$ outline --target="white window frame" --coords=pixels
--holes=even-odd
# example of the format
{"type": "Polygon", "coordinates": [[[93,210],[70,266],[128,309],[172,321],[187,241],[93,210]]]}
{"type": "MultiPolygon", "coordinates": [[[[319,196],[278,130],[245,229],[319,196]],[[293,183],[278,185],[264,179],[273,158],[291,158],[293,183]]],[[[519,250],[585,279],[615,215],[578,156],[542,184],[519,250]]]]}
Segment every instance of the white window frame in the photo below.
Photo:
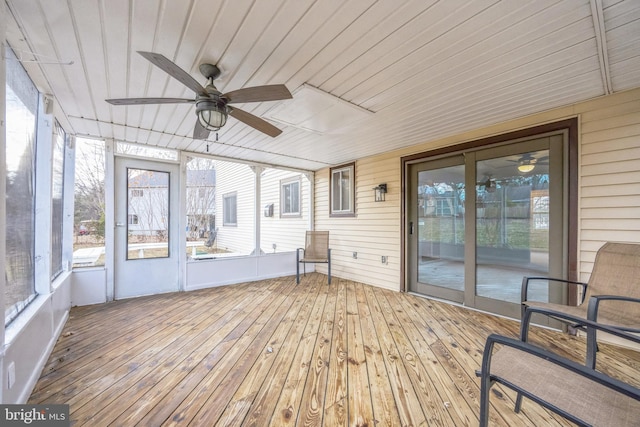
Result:
{"type": "Polygon", "coordinates": [[[233,192],[231,193],[223,194],[222,198],[223,200],[223,226],[237,226],[237,192],[233,192]],[[227,206],[227,201],[233,199],[234,201],[233,212],[229,212],[229,206],[227,206]],[[233,218],[228,217],[233,213],[233,218]]]}
{"type": "Polygon", "coordinates": [[[139,219],[137,214],[128,214],[128,224],[131,225],[138,225],[139,223],[139,219]]]}
{"type": "Polygon", "coordinates": [[[330,169],[330,201],[329,199],[330,216],[355,216],[355,163],[351,163],[331,168],[330,169]],[[344,199],[343,188],[345,187],[336,183],[336,180],[344,180],[345,172],[348,172],[348,182],[347,186],[349,193],[348,197],[349,205],[345,207],[343,203],[344,199]]]}
{"type": "Polygon", "coordinates": [[[301,177],[293,177],[295,178],[284,179],[280,181],[280,218],[288,218],[301,217],[302,212],[301,211],[301,177]],[[286,196],[287,192],[286,188],[295,185],[293,184],[297,184],[297,206],[293,207],[288,212],[287,207],[287,203],[286,196]]]}

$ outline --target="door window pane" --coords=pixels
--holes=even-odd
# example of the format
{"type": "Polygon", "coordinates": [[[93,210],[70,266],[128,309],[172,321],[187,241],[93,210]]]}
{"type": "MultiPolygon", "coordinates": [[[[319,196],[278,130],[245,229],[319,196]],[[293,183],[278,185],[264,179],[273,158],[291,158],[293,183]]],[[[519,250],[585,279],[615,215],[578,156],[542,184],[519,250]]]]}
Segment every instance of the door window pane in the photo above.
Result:
{"type": "Polygon", "coordinates": [[[418,172],[418,282],[462,291],[464,287],[464,202],[465,195],[464,175],[464,165],[448,167],[418,172]]]}
{"type": "MultiPolygon", "coordinates": [[[[549,258],[549,154],[548,150],[527,153],[490,159],[477,162],[476,209],[476,295],[516,303],[520,302],[521,283],[523,275],[544,275],[548,274],[549,258]]],[[[533,290],[535,299],[548,301],[547,286],[541,286],[533,290]]]]}
{"type": "Polygon", "coordinates": [[[169,181],[170,173],[143,169],[127,168],[128,205],[127,220],[127,259],[160,258],[169,257],[169,181]]]}

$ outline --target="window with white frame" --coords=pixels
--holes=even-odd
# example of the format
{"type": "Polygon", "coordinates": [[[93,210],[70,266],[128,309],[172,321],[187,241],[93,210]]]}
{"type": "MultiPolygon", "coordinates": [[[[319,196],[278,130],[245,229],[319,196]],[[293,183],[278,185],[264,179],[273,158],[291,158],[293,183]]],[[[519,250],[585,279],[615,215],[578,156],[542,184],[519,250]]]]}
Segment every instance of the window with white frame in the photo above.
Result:
{"type": "Polygon", "coordinates": [[[128,224],[131,225],[138,225],[139,223],[139,219],[138,215],[134,214],[128,214],[128,224]]]}
{"type": "Polygon", "coordinates": [[[295,177],[294,179],[281,180],[280,191],[280,211],[281,217],[301,217],[301,201],[300,192],[301,190],[300,177],[295,177]]]}
{"type": "Polygon", "coordinates": [[[223,226],[237,226],[237,193],[235,192],[223,195],[223,226]]]}
{"type": "Polygon", "coordinates": [[[330,191],[330,212],[331,216],[355,216],[355,163],[351,163],[330,169],[330,176],[331,180],[330,191]]]}

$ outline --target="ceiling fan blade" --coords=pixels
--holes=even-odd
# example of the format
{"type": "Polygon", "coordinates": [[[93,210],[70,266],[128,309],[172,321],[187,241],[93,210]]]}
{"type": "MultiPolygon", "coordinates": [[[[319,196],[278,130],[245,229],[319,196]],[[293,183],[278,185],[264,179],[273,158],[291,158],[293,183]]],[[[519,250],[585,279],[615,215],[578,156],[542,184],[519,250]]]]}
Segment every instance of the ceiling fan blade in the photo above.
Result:
{"type": "Polygon", "coordinates": [[[193,139],[199,139],[203,140],[208,138],[210,131],[205,128],[201,125],[199,120],[196,120],[195,127],[194,125],[193,139]]]}
{"type": "Polygon", "coordinates": [[[138,53],[155,65],[176,79],[199,95],[208,96],[207,92],[202,85],[184,70],[163,55],[158,53],[150,52],[138,51],[138,53]]]}
{"type": "Polygon", "coordinates": [[[159,104],[184,103],[192,103],[196,102],[192,99],[176,98],[121,98],[119,99],[106,99],[105,101],[113,105],[136,105],[159,104]]]}
{"type": "Polygon", "coordinates": [[[229,115],[242,122],[272,137],[275,137],[282,133],[282,130],[281,130],[262,119],[245,111],[235,108],[229,106],[229,115]]]}
{"type": "Polygon", "coordinates": [[[230,103],[261,102],[287,99],[291,99],[292,95],[285,85],[280,84],[276,85],[270,85],[258,86],[240,89],[229,92],[222,95],[230,103]]]}

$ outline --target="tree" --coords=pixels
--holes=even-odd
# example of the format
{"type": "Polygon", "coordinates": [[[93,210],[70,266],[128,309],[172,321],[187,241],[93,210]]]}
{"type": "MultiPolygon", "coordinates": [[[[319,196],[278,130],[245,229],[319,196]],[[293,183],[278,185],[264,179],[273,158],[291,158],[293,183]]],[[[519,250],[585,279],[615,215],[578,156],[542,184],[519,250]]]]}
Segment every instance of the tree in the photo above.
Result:
{"type": "Polygon", "coordinates": [[[203,238],[212,233],[215,229],[215,189],[216,187],[215,164],[213,160],[199,157],[188,158],[187,167],[187,184],[186,201],[187,223],[187,238],[191,240],[203,238]]]}
{"type": "Polygon", "coordinates": [[[104,236],[105,198],[105,189],[104,185],[105,177],[105,147],[103,141],[83,139],[76,140],[76,164],[75,187],[75,210],[74,214],[75,224],[80,224],[81,221],[95,221],[97,229],[95,231],[100,236],[104,236]]]}

